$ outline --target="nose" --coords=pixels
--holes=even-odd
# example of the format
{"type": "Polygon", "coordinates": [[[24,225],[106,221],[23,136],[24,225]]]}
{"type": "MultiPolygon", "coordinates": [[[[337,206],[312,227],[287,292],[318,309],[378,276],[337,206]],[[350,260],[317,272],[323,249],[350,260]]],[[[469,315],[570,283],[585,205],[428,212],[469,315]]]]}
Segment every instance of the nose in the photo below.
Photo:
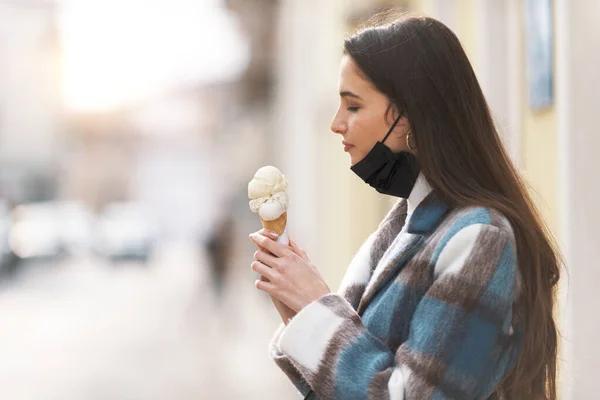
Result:
{"type": "Polygon", "coordinates": [[[330,128],[333,133],[340,134],[345,134],[347,130],[347,124],[340,116],[338,111],[334,116],[331,122],[330,128]]]}

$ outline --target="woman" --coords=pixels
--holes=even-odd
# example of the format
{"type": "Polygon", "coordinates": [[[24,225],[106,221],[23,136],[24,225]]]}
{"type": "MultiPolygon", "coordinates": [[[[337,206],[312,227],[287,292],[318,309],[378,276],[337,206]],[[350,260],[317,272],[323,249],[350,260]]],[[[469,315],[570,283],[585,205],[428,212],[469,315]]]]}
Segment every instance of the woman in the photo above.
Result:
{"type": "Polygon", "coordinates": [[[271,353],[275,361],[307,399],[556,399],[557,330],[553,318],[554,290],[559,277],[559,257],[518,173],[505,152],[472,67],[456,36],[443,24],[431,18],[407,17],[386,25],[366,29],[345,40],[339,83],[341,103],[330,129],[343,138],[344,150],[349,153],[353,172],[378,191],[401,198],[359,250],[343,279],[338,295],[331,292],[306,254],[292,241],[289,247],[275,242],[266,230],[250,235],[258,247],[252,268],[266,279],[256,281],[257,288],[270,294],[284,322],[273,339],[271,353]]]}

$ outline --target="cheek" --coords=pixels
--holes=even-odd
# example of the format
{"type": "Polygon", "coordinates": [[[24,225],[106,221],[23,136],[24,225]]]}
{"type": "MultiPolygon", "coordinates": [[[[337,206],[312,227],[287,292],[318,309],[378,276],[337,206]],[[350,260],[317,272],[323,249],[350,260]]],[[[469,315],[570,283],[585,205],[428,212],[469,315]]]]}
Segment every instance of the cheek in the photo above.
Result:
{"type": "Polygon", "coordinates": [[[352,132],[352,142],[355,147],[351,150],[352,162],[358,162],[368,154],[378,140],[377,137],[373,131],[373,122],[366,118],[361,119],[357,118],[356,119],[350,127],[349,125],[349,131],[352,132]]]}

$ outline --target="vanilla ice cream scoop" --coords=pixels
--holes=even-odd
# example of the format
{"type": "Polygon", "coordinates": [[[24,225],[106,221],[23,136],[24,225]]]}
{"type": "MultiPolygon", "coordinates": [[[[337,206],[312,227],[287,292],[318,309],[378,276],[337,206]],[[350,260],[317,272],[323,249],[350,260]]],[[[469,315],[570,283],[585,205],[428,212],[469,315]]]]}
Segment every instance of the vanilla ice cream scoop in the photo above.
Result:
{"type": "Polygon", "coordinates": [[[250,199],[257,199],[263,197],[268,197],[279,192],[285,192],[288,186],[288,182],[284,175],[275,167],[271,166],[266,166],[261,168],[256,172],[254,177],[248,185],[248,195],[250,199]]]}
{"type": "Polygon", "coordinates": [[[248,195],[251,200],[249,204],[252,211],[259,214],[262,220],[267,221],[272,221],[281,217],[288,209],[289,200],[286,191],[288,185],[288,181],[285,177],[276,167],[270,166],[266,166],[259,169],[248,185],[248,195]]]}
{"type": "MultiPolygon", "coordinates": [[[[283,213],[287,211],[288,201],[288,195],[284,192],[275,193],[275,194],[263,202],[258,206],[258,211],[259,215],[263,220],[267,221],[271,221],[276,219],[280,217],[283,213]]],[[[257,200],[261,202],[263,198],[257,200]]]]}

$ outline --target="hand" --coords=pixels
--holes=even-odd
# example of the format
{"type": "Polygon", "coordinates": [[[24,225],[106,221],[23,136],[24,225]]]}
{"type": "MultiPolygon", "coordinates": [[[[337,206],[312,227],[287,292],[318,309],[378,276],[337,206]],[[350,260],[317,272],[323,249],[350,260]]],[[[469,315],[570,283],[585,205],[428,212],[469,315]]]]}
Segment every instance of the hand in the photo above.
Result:
{"type": "MultiPolygon", "coordinates": [[[[281,301],[271,295],[269,295],[273,304],[277,310],[281,318],[285,325],[287,325],[290,319],[296,315],[296,312],[291,309],[281,301]]],[[[258,231],[257,233],[267,237],[270,237],[276,240],[278,236],[275,232],[265,229],[258,231]]],[[[270,282],[267,278],[261,275],[260,280],[267,282],[270,282]]],[[[257,244],[259,250],[267,252],[267,250],[257,244]]]]}
{"type": "Polygon", "coordinates": [[[277,243],[270,238],[260,234],[255,233],[250,235],[250,239],[258,246],[265,250],[258,250],[255,254],[255,260],[252,264],[252,269],[268,279],[268,282],[261,280],[256,281],[257,289],[264,291],[282,302],[292,310],[298,312],[307,305],[325,295],[330,293],[330,289],[304,251],[297,246],[294,242],[290,240],[290,246],[277,243]]]}

